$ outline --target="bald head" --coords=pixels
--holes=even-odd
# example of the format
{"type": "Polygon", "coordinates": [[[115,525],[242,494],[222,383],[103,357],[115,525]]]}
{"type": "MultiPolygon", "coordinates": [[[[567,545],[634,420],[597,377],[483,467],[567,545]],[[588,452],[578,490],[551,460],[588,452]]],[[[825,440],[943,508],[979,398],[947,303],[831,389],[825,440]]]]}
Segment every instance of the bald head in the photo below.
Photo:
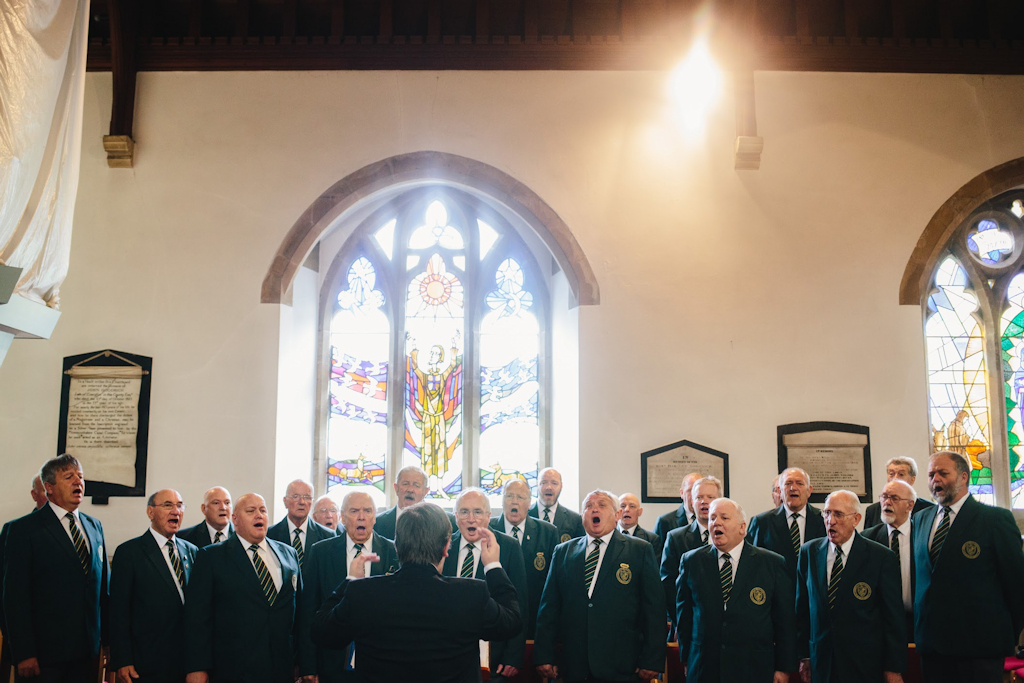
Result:
{"type": "Polygon", "coordinates": [[[506,483],[503,490],[503,512],[505,519],[513,525],[522,524],[526,517],[531,503],[531,492],[529,486],[523,481],[519,479],[513,479],[506,483]]]}
{"type": "Polygon", "coordinates": [[[301,526],[306,520],[312,508],[313,498],[313,485],[304,479],[296,479],[288,484],[283,501],[288,512],[288,517],[295,526],[301,526]]]}
{"type": "Polygon", "coordinates": [[[206,491],[201,507],[201,511],[209,525],[219,531],[223,531],[228,525],[231,518],[232,508],[231,495],[228,490],[222,487],[217,486],[206,491]]]}
{"type": "Polygon", "coordinates": [[[164,489],[151,495],[147,502],[147,515],[150,519],[152,528],[159,534],[168,539],[173,538],[179,530],[183,519],[185,506],[181,496],[177,491],[170,489],[164,489]]]}
{"type": "Polygon", "coordinates": [[[235,501],[232,519],[235,526],[236,534],[249,544],[259,544],[265,539],[269,523],[269,517],[265,499],[259,495],[252,492],[241,496],[235,501]]]}
{"type": "Polygon", "coordinates": [[[553,468],[546,468],[540,472],[538,483],[538,493],[539,503],[547,507],[555,505],[559,498],[562,488],[562,477],[560,473],[553,468]]]}
{"type": "Polygon", "coordinates": [[[859,511],[859,497],[850,490],[837,490],[827,496],[823,509],[827,537],[836,545],[840,546],[846,543],[852,536],[861,518],[859,511]]]}
{"type": "Polygon", "coordinates": [[[488,499],[481,489],[470,488],[463,491],[456,500],[455,508],[457,523],[461,536],[470,542],[475,543],[483,538],[490,519],[490,507],[488,499]]]}
{"type": "Polygon", "coordinates": [[[630,530],[637,526],[642,515],[643,511],[639,498],[631,493],[624,493],[619,498],[619,503],[620,515],[619,524],[623,530],[630,530]]]}
{"type": "Polygon", "coordinates": [[[314,521],[335,531],[338,527],[339,517],[339,508],[337,503],[327,494],[321,496],[314,502],[313,507],[312,514],[314,521]]]}

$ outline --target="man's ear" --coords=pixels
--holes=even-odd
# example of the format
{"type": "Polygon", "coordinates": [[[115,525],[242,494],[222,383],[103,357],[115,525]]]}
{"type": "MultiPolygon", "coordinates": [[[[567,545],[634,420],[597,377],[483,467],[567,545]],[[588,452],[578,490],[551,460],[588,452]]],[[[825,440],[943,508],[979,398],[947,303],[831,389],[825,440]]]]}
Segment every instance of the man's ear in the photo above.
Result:
{"type": "Polygon", "coordinates": [[[451,539],[450,536],[446,543],[442,556],[443,558],[447,558],[449,555],[449,551],[451,547],[451,539]]]}

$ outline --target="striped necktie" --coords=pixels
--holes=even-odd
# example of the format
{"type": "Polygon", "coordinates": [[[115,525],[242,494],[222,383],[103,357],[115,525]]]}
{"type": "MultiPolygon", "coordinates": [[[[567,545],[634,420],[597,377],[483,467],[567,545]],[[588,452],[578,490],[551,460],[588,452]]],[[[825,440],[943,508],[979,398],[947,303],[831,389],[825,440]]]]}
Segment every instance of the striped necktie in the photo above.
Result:
{"type": "Polygon", "coordinates": [[[258,554],[259,549],[258,545],[253,544],[248,548],[252,553],[252,560],[262,589],[269,604],[273,605],[277,596],[277,590],[273,580],[268,569],[258,554]]]}
{"type": "Polygon", "coordinates": [[[473,578],[474,555],[473,551],[475,547],[474,543],[469,543],[465,546],[467,551],[463,562],[461,566],[460,575],[463,578],[473,578]]]}
{"type": "Polygon", "coordinates": [[[709,531],[705,529],[702,534],[702,539],[701,546],[708,546],[709,531]]]}
{"type": "Polygon", "coordinates": [[[365,545],[361,543],[355,543],[353,547],[356,551],[353,559],[358,558],[362,553],[365,547],[365,545]]]}
{"type": "Polygon", "coordinates": [[[514,526],[512,529],[512,535],[514,539],[518,540],[519,538],[519,531],[520,531],[518,526],[514,526]]]}
{"type": "Polygon", "coordinates": [[[723,602],[727,603],[729,599],[733,584],[733,574],[732,570],[731,557],[729,553],[722,553],[721,557],[723,561],[720,570],[720,580],[722,591],[723,602]]]}
{"type": "Polygon", "coordinates": [[[800,534],[798,522],[799,514],[797,513],[792,513],[791,518],[791,523],[789,528],[790,532],[791,540],[794,551],[795,554],[799,555],[800,545],[800,534]]]}
{"type": "Polygon", "coordinates": [[[584,583],[585,591],[589,592],[592,583],[595,575],[600,555],[600,547],[602,540],[598,538],[593,541],[594,548],[586,556],[584,568],[584,583]]]}
{"type": "Polygon", "coordinates": [[[215,535],[213,542],[214,544],[219,543],[221,542],[223,535],[224,535],[222,531],[218,530],[215,535]]]}
{"type": "Polygon", "coordinates": [[[895,528],[890,535],[890,550],[896,555],[897,567],[901,567],[900,547],[899,540],[899,531],[895,528]]]}
{"type": "Polygon", "coordinates": [[[942,506],[943,517],[934,535],[929,552],[930,563],[934,566],[940,553],[951,524],[950,517],[952,511],[950,506],[942,506]]]}
{"type": "Polygon", "coordinates": [[[829,582],[828,595],[829,605],[830,609],[834,608],[838,591],[838,587],[843,570],[843,553],[842,548],[837,546],[835,559],[833,564],[831,576],[829,582]]]}
{"type": "Polygon", "coordinates": [[[182,590],[184,590],[186,586],[185,577],[181,560],[176,551],[174,543],[172,540],[167,540],[166,545],[168,550],[168,554],[174,573],[177,579],[178,583],[182,590]]]}
{"type": "Polygon", "coordinates": [[[69,522],[69,529],[74,546],[80,560],[83,571],[88,574],[91,563],[91,558],[89,549],[81,532],[77,524],[73,513],[69,512],[65,516],[69,522]]]}
{"type": "Polygon", "coordinates": [[[549,513],[550,513],[550,508],[545,506],[544,510],[543,521],[548,522],[550,523],[551,521],[549,513]]]}
{"type": "Polygon", "coordinates": [[[301,538],[300,539],[301,529],[296,528],[293,533],[292,546],[295,550],[297,555],[299,567],[302,567],[304,557],[304,553],[301,538]]]}

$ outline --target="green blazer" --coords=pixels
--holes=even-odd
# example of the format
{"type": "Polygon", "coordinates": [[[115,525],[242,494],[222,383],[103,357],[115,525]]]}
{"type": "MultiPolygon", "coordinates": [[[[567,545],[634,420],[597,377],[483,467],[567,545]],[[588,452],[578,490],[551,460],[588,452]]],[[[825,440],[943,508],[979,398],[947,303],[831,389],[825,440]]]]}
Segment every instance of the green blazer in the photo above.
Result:
{"type": "Polygon", "coordinates": [[[212,681],[243,681],[247,683],[292,683],[296,657],[293,642],[296,606],[303,586],[296,554],[292,547],[267,538],[267,543],[281,565],[282,585],[272,606],[266,598],[246,548],[248,544],[239,536],[227,541],[198,550],[186,594],[184,621],[184,653],[186,672],[207,671],[212,681]]]}
{"type": "MultiPolygon", "coordinates": [[[[348,651],[315,647],[310,636],[310,627],[320,607],[346,579],[348,571],[347,552],[347,534],[342,526],[338,536],[314,544],[306,556],[303,569],[304,583],[297,616],[298,628],[299,671],[302,676],[318,674],[322,683],[332,683],[343,680],[343,673],[350,657],[348,651]]],[[[374,532],[372,539],[372,552],[380,556],[380,561],[370,565],[370,576],[391,575],[399,569],[399,563],[394,543],[374,532]]]]}
{"type": "Polygon", "coordinates": [[[585,680],[589,677],[609,681],[636,681],[636,669],[665,671],[665,602],[658,575],[658,564],[651,544],[639,539],[625,536],[616,529],[610,537],[591,598],[584,585],[584,562],[590,538],[586,536],[557,545],[539,605],[534,651],[534,665],[556,664],[565,681],[585,680]]]}
{"type": "MultiPolygon", "coordinates": [[[[531,641],[535,636],[537,612],[543,587],[547,577],[555,548],[558,543],[559,532],[554,525],[528,516],[523,523],[523,538],[521,547],[526,579],[528,603],[520,602],[523,620],[525,625],[525,638],[531,641]]],[[[505,517],[501,515],[490,521],[489,526],[494,532],[505,533],[505,517]]]]}
{"type": "MultiPolygon", "coordinates": [[[[499,544],[501,565],[516,591],[518,605],[528,605],[528,592],[526,575],[522,551],[518,542],[501,532],[495,532],[495,536],[499,544]]],[[[499,664],[522,668],[524,659],[526,634],[524,628],[508,640],[490,642],[489,660],[492,670],[499,664]]],[[[450,549],[442,569],[442,575],[448,577],[459,577],[458,557],[461,543],[461,534],[457,532],[452,535],[450,549]]],[[[474,578],[485,580],[485,575],[483,563],[479,561],[474,578]]]]}
{"type": "Polygon", "coordinates": [[[686,552],[703,546],[703,534],[696,519],[688,525],[672,529],[668,534],[661,554],[660,569],[660,576],[665,595],[670,620],[674,626],[677,617],[675,604],[676,590],[676,584],[682,557],[686,552]]]}
{"type": "Polygon", "coordinates": [[[794,585],[782,558],[776,553],[758,548],[744,541],[727,610],[723,602],[717,552],[713,545],[702,547],[683,554],[677,585],[677,628],[680,660],[687,664],[687,683],[762,683],[773,680],[773,671],[795,671],[797,667],[795,638],[794,585]]]}
{"type": "Polygon", "coordinates": [[[914,562],[916,575],[915,598],[915,642],[919,653],[976,658],[1003,658],[1013,654],[1017,638],[1024,626],[1024,560],[1019,531],[1010,510],[984,505],[969,495],[955,517],[934,567],[929,557],[929,541],[934,523],[942,507],[931,507],[915,514],[914,562]]]}
{"type": "MultiPolygon", "coordinates": [[[[581,515],[567,508],[559,502],[552,523],[559,529],[559,542],[564,542],[573,538],[577,538],[585,535],[581,515]]],[[[543,520],[539,507],[539,503],[535,502],[528,512],[528,516],[543,520]]]]}
{"type": "Polygon", "coordinates": [[[829,607],[828,557],[828,539],[816,539],[802,545],[798,563],[797,602],[797,647],[800,658],[811,658],[812,680],[818,683],[829,683],[833,665],[854,681],[882,681],[884,671],[903,673],[906,667],[907,641],[902,594],[902,582],[895,554],[887,548],[856,533],[840,578],[834,607],[829,607]]]}

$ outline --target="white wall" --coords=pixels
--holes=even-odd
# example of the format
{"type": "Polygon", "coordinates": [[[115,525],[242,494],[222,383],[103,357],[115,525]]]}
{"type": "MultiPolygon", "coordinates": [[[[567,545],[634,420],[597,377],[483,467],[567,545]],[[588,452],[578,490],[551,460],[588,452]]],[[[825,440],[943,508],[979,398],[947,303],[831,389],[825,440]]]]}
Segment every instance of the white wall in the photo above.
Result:
{"type": "MultiPolygon", "coordinates": [[[[260,284],[285,233],[310,202],[338,179],[375,160],[416,150],[439,150],[489,163],[528,185],[560,214],[585,250],[601,286],[602,305],[579,309],[579,491],[639,489],[639,452],[685,438],[731,453],[732,493],[752,511],[769,506],[768,483],[776,468],[776,425],[816,419],[869,425],[878,486],[883,480],[881,464],[895,454],[925,457],[928,441],[920,310],[896,305],[900,276],[922,228],[940,204],[975,174],[1024,153],[1024,78],[764,73],[756,76],[758,124],[766,143],[760,172],[737,172],[732,169],[733,102],[725,96],[700,142],[687,141],[674,124],[661,73],[270,72],[140,74],[136,110],[137,163],[133,170],[108,170],[100,140],[110,121],[110,75],[88,74],[81,179],[69,278],[62,289],[63,314],[51,341],[17,341],[0,370],[0,449],[5,471],[0,517],[10,518],[28,509],[27,482],[39,462],[55,453],[62,356],[110,347],[154,357],[149,488],[175,486],[190,505],[186,522],[196,522],[200,493],[213,483],[274,496],[281,310],[259,303],[260,284]]],[[[107,508],[84,507],[104,520],[111,546],[144,530],[143,499],[116,499],[107,508]]],[[[666,506],[647,505],[646,526],[666,506]]]]}

